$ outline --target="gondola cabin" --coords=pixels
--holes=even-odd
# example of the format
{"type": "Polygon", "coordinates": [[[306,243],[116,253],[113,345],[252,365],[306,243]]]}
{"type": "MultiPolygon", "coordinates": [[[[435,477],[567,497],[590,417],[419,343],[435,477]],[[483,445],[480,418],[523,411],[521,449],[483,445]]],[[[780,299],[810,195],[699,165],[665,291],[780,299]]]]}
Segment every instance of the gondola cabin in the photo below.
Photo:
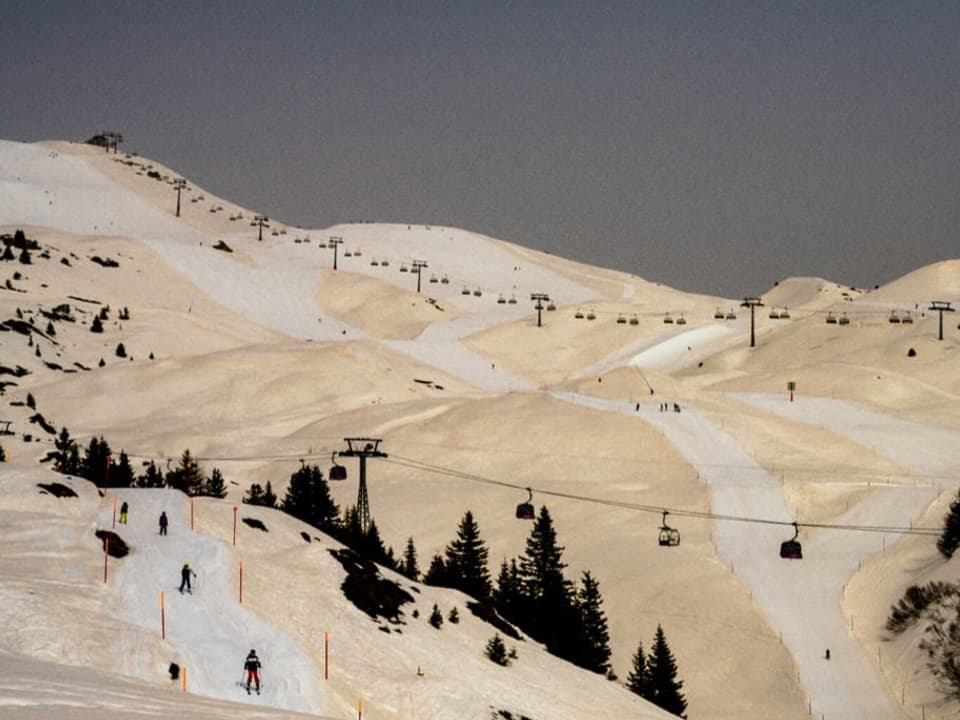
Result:
{"type": "Polygon", "coordinates": [[[783,559],[802,559],[802,546],[798,539],[799,531],[798,525],[795,521],[794,525],[795,531],[793,538],[782,542],[780,548],[780,557],[783,559]]]}
{"type": "Polygon", "coordinates": [[[532,500],[532,490],[528,487],[528,497],[527,501],[519,503],[516,507],[516,519],[535,519],[535,509],[532,500]]]}
{"type": "Polygon", "coordinates": [[[347,479],[347,472],[346,467],[337,463],[334,454],[331,459],[333,463],[329,471],[329,479],[332,481],[342,481],[347,479]]]}
{"type": "Polygon", "coordinates": [[[658,536],[658,545],[668,547],[678,546],[680,543],[680,535],[678,530],[667,525],[666,520],[669,511],[663,511],[663,517],[658,536]]]}

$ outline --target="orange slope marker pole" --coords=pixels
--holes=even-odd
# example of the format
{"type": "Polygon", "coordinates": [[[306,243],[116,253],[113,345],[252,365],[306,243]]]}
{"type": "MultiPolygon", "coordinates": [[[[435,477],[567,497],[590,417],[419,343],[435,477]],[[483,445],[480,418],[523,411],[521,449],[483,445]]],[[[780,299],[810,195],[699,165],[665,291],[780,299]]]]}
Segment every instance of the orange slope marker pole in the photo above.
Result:
{"type": "Polygon", "coordinates": [[[187,692],[187,669],[185,666],[182,670],[182,692],[187,692]]]}
{"type": "Polygon", "coordinates": [[[113,509],[112,524],[112,528],[115,529],[116,525],[116,521],[118,502],[118,497],[114,495],[113,502],[113,509]]]}
{"type": "Polygon", "coordinates": [[[236,546],[237,515],[238,508],[235,504],[233,507],[233,546],[236,546]]]}
{"type": "Polygon", "coordinates": [[[162,589],[160,592],[160,600],[161,622],[161,636],[162,640],[165,640],[165,593],[162,589]]]}
{"type": "Polygon", "coordinates": [[[362,699],[358,699],[358,720],[362,720],[362,699]]]}

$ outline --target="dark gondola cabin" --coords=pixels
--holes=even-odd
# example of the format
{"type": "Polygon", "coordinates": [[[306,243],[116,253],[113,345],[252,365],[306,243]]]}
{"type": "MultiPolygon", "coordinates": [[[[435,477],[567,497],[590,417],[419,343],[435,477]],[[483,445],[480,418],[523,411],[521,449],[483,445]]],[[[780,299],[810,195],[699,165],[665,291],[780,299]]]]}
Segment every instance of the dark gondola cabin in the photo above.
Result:
{"type": "Polygon", "coordinates": [[[535,509],[532,503],[532,492],[530,488],[527,488],[528,492],[528,500],[517,505],[516,508],[516,519],[535,519],[535,509]]]}
{"type": "Polygon", "coordinates": [[[663,511],[663,518],[658,537],[658,545],[667,547],[678,546],[680,543],[680,535],[678,530],[667,525],[666,522],[667,511],[663,511]]]}
{"type": "Polygon", "coordinates": [[[347,472],[346,467],[338,464],[335,459],[335,455],[332,455],[332,462],[334,463],[329,470],[329,479],[332,481],[342,481],[347,479],[347,472]]]}
{"type": "Polygon", "coordinates": [[[795,531],[794,537],[781,543],[780,550],[780,557],[784,559],[802,559],[802,545],[797,539],[799,532],[797,523],[794,523],[795,531]]]}

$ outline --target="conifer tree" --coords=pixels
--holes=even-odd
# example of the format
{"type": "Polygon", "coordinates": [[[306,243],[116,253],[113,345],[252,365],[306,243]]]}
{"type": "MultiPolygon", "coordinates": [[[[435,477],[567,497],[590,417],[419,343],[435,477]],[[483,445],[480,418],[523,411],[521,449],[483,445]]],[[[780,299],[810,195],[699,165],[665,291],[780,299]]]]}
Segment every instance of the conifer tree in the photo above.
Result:
{"type": "Polygon", "coordinates": [[[522,613],[523,601],[520,584],[519,571],[516,559],[512,559],[509,564],[503,559],[493,595],[494,604],[497,610],[505,619],[518,624],[522,624],[523,618],[522,613]]]}
{"type": "MultiPolygon", "coordinates": [[[[331,497],[328,484],[318,466],[314,465],[303,465],[291,477],[281,508],[289,514],[325,532],[335,535],[339,524],[339,509],[331,497]]],[[[352,543],[347,543],[356,548],[357,539],[352,543]]]]}
{"type": "Polygon", "coordinates": [[[944,525],[942,533],[937,543],[937,548],[942,555],[949,559],[960,545],[960,489],[957,496],[951,504],[944,521],[944,525]]]}
{"type": "Polygon", "coordinates": [[[142,488],[160,488],[164,486],[164,479],[162,474],[152,459],[147,466],[143,475],[139,476],[137,481],[137,485],[142,488]]]}
{"type": "Polygon", "coordinates": [[[3,253],[0,257],[3,261],[11,261],[15,259],[15,255],[13,251],[12,246],[8,244],[6,245],[3,253]]]}
{"type": "Polygon", "coordinates": [[[225,498],[227,494],[227,490],[225,484],[221,471],[215,467],[211,472],[210,478],[202,485],[201,494],[206,496],[218,498],[225,498]]]}
{"type": "Polygon", "coordinates": [[[520,558],[519,573],[524,617],[521,623],[534,638],[544,643],[550,652],[572,660],[576,650],[571,645],[573,639],[570,629],[575,627],[578,620],[572,584],[563,575],[563,570],[566,566],[562,561],[563,547],[558,544],[551,517],[547,508],[543,505],[527,540],[525,554],[520,558]]]}
{"type": "Polygon", "coordinates": [[[259,483],[252,483],[245,494],[242,499],[242,503],[254,505],[262,505],[264,493],[263,489],[259,483]]]}
{"type": "Polygon", "coordinates": [[[112,460],[110,447],[103,438],[92,437],[86,450],[82,465],[81,474],[99,487],[113,486],[109,476],[110,472],[108,465],[112,460]]]}
{"type": "Polygon", "coordinates": [[[447,569],[442,555],[436,554],[432,558],[426,574],[424,575],[423,582],[426,584],[435,586],[448,587],[448,581],[449,581],[447,569]]]}
{"type": "Polygon", "coordinates": [[[90,331],[94,333],[103,333],[103,326],[99,316],[95,316],[92,322],[91,321],[90,331]]]}
{"type": "Polygon", "coordinates": [[[509,665],[506,648],[502,638],[497,632],[487,643],[485,647],[485,653],[488,658],[499,665],[504,666],[509,665]]]}
{"type": "Polygon", "coordinates": [[[643,649],[642,642],[640,642],[636,652],[632,659],[632,669],[627,678],[627,689],[644,698],[649,698],[649,676],[646,657],[643,649]]]}
{"type": "Polygon", "coordinates": [[[443,622],[443,617],[439,608],[437,604],[434,604],[431,614],[429,618],[429,622],[433,627],[438,629],[442,626],[443,622]]]}
{"type": "Polygon", "coordinates": [[[419,579],[420,571],[419,572],[417,554],[413,538],[409,537],[404,554],[403,561],[400,567],[400,572],[405,576],[415,581],[419,579]]]}
{"type": "Polygon", "coordinates": [[[584,571],[582,575],[581,586],[577,594],[577,604],[581,619],[579,629],[582,635],[582,646],[575,661],[581,666],[598,673],[606,673],[609,669],[610,648],[607,620],[601,608],[602,600],[598,583],[591,575],[589,571],[584,571]]]}
{"type": "Polygon", "coordinates": [[[129,461],[129,457],[122,449],[115,465],[112,465],[110,471],[110,485],[113,487],[130,487],[134,485],[134,473],[129,461]]]}
{"type": "Polygon", "coordinates": [[[445,551],[445,564],[448,580],[452,586],[481,601],[487,601],[491,593],[491,585],[489,571],[487,567],[488,551],[480,536],[479,529],[469,509],[464,515],[458,527],[457,538],[448,545],[445,551]]]}
{"type": "Polygon", "coordinates": [[[684,682],[677,679],[677,666],[672,653],[667,644],[662,627],[658,624],[653,645],[651,649],[648,661],[649,693],[647,699],[668,712],[683,718],[687,703],[681,691],[684,682]]]}
{"type": "MultiPolygon", "coordinates": [[[[262,499],[260,504],[267,507],[274,508],[277,506],[277,496],[272,488],[271,482],[268,480],[264,488],[262,499]]],[[[334,504],[335,516],[339,511],[334,504]]]]}
{"type": "Polygon", "coordinates": [[[63,426],[55,441],[55,447],[56,451],[53,469],[61,473],[71,475],[79,475],[81,467],[77,443],[71,438],[67,428],[63,426]]]}

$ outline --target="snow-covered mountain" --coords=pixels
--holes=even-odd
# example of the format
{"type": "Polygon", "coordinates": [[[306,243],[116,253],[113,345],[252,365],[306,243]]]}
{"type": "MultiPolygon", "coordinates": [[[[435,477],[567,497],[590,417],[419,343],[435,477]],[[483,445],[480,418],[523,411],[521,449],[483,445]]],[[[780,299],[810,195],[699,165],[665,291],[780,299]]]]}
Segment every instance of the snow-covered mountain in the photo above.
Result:
{"type": "MultiPolygon", "coordinates": [[[[7,707],[165,714],[179,707],[198,717],[265,716],[270,707],[334,717],[386,718],[661,717],[663,713],[622,688],[634,651],[662,624],[676,656],[692,718],[901,717],[956,709],[938,693],[914,646],[884,641],[885,612],[916,577],[950,576],[928,536],[850,531],[839,526],[937,527],[958,484],[957,327],[948,314],[942,342],[931,300],[958,303],[960,260],[923,268],[870,292],[815,278],[788,278],[769,290],[752,322],[740,300],[684,294],[642,277],[583,265],[455,228],[359,223],[318,230],[252,222],[256,214],[187,182],[177,214],[176,172],[153,161],[73,143],[0,144],[0,234],[20,229],[39,244],[28,260],[0,262],[0,386],[13,435],[0,438],[11,460],[0,469],[0,606],[4,607],[2,678],[7,707]],[[490,549],[492,568],[522,553],[529,527],[512,512],[531,487],[535,503],[549,505],[572,580],[589,569],[603,592],[618,683],[572,667],[524,639],[507,669],[487,661],[482,648],[496,630],[466,611],[465,596],[382,573],[412,593],[401,623],[372,620],[343,596],[344,569],[329,552],[338,544],[276,511],[240,505],[239,516],[261,520],[269,533],[241,523],[232,545],[233,508],[250,482],[271,482],[280,493],[301,459],[326,465],[346,437],[381,437],[387,458],[369,463],[370,508],[385,541],[399,551],[412,536],[424,565],[452,539],[464,510],[471,510],[490,549]],[[137,461],[176,459],[184,449],[224,474],[232,491],[226,501],[197,500],[192,533],[185,499],[172,491],[123,490],[132,519],[118,530],[134,550],[103,578],[102,554],[93,529],[111,526],[113,495],[52,472],[42,461],[55,437],[43,425],[68,429],[81,443],[100,435],[137,461]],[[266,663],[264,695],[249,697],[236,685],[248,647],[256,647],[266,663]],[[202,573],[196,595],[176,594],[178,568],[187,559],[202,573]],[[781,561],[776,550],[801,521],[802,562],[781,561]],[[664,508],[683,539],[676,548],[656,544],[664,508]],[[425,621],[434,604],[462,619],[437,631],[425,621]],[[73,487],[78,498],[56,498],[36,486],[57,481],[73,487]],[[166,673],[171,661],[188,668],[188,693],[166,673]],[[160,638],[160,590],[166,590],[171,632],[160,638]],[[174,520],[169,538],[154,534],[161,508],[174,520]],[[237,597],[240,560],[244,562],[244,603],[237,597]],[[328,677],[324,679],[324,633],[330,640],[328,677]],[[106,307],[103,333],[89,330],[106,307]],[[717,516],[747,517],[771,522],[735,522],[717,516]]],[[[332,489],[341,506],[356,501],[356,472],[332,489]]]]}

